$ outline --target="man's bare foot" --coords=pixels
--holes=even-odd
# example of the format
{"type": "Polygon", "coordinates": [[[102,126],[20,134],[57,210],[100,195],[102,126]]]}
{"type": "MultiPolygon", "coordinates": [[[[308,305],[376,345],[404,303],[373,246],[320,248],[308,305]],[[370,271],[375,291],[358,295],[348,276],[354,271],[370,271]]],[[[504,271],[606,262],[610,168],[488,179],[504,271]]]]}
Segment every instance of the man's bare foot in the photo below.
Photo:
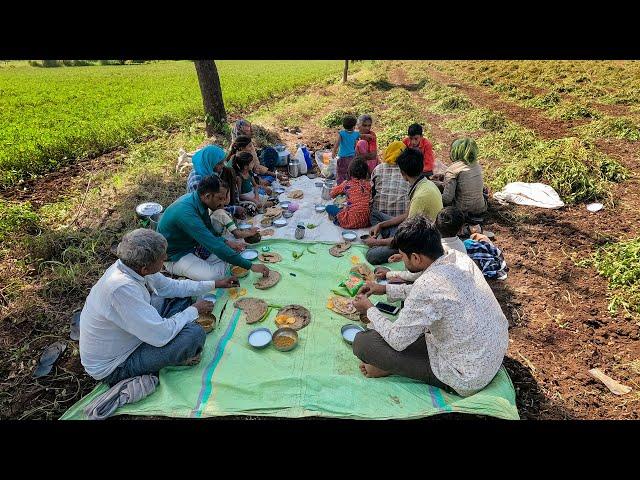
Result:
{"type": "Polygon", "coordinates": [[[361,372],[368,378],[377,378],[389,376],[390,372],[385,371],[374,366],[369,364],[361,363],[360,368],[361,372]]]}

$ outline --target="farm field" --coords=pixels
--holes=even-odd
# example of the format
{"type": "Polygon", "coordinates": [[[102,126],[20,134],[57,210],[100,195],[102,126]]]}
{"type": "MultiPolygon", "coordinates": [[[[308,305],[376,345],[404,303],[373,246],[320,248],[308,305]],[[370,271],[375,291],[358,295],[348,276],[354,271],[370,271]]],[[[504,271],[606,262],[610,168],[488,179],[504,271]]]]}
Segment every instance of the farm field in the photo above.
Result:
{"type": "MultiPolygon", "coordinates": [[[[17,62],[17,66],[0,68],[0,178],[0,187],[5,187],[26,176],[43,173],[56,168],[77,157],[93,156],[153,134],[157,131],[187,123],[202,114],[202,102],[194,65],[192,61],[171,61],[137,65],[36,68],[17,62]]],[[[342,61],[219,61],[217,63],[227,109],[232,112],[309,83],[324,79],[342,69],[342,61]]]]}
{"type": "MultiPolygon", "coordinates": [[[[510,346],[504,363],[516,388],[518,410],[522,419],[640,419],[640,168],[638,62],[480,62],[388,61],[363,64],[345,83],[321,82],[273,99],[252,100],[241,113],[259,126],[261,142],[305,143],[312,149],[329,147],[344,113],[372,113],[380,148],[404,136],[408,125],[416,120],[424,125],[425,134],[433,143],[437,163],[441,169],[449,164],[448,147],[454,139],[467,134],[478,141],[485,180],[493,193],[512,181],[541,182],[551,185],[568,205],[559,211],[499,204],[492,199],[485,227],[494,232],[510,269],[507,281],[490,283],[510,323],[510,346]],[[587,372],[595,367],[634,390],[618,397],[587,372]],[[594,215],[584,208],[591,201],[601,201],[605,208],[594,215]],[[560,101],[526,102],[556,92],[560,101]]],[[[152,139],[128,144],[97,157],[26,182],[24,188],[7,188],[0,216],[0,343],[0,418],[56,418],[96,384],[81,368],[76,343],[68,339],[69,314],[82,306],[88,290],[112,261],[108,247],[135,225],[134,205],[151,198],[166,206],[184,191],[186,176],[174,172],[178,149],[194,150],[205,141],[202,121],[182,121],[171,129],[157,128],[152,139]],[[38,380],[30,377],[41,351],[56,339],[69,343],[53,374],[38,380]]]]}

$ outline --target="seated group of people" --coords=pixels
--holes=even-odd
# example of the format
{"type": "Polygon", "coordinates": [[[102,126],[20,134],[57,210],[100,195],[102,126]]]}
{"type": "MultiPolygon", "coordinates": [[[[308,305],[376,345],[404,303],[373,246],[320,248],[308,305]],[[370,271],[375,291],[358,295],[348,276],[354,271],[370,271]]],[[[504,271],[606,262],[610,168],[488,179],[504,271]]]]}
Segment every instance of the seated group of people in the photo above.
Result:
{"type": "Polygon", "coordinates": [[[413,123],[408,129],[408,135],[403,141],[392,142],[384,151],[382,163],[378,163],[376,137],[371,128],[371,116],[362,116],[357,120],[351,116],[346,116],[343,121],[343,128],[336,138],[334,153],[339,155],[337,162],[337,185],[331,190],[331,196],[346,195],[346,202],[341,206],[328,205],[327,212],[336,224],[343,228],[354,229],[372,226],[371,237],[365,241],[370,248],[366,260],[375,265],[387,262],[390,256],[397,254],[397,250],[390,247],[393,236],[398,226],[406,219],[422,214],[433,221],[444,207],[452,206],[460,210],[467,220],[483,214],[487,209],[486,192],[483,183],[482,170],[478,161],[478,147],[472,138],[456,139],[451,146],[450,157],[453,162],[442,176],[433,176],[434,162],[432,145],[423,135],[422,126],[413,123]]]}
{"type": "MultiPolygon", "coordinates": [[[[377,150],[370,117],[361,119],[369,128],[369,135],[355,144],[360,156],[348,160],[346,180],[335,187],[334,193],[346,192],[348,201],[343,210],[329,210],[339,222],[365,221],[374,225],[367,258],[372,265],[403,260],[407,271],[394,273],[382,267],[375,274],[390,281],[387,285],[365,283],[353,305],[370,319],[370,330],[357,334],[353,344],[354,354],[362,360],[361,371],[371,378],[395,373],[420,380],[465,396],[485,387],[498,372],[508,344],[507,321],[481,271],[467,255],[457,234],[465,219],[465,212],[458,205],[470,205],[467,186],[474,183],[474,171],[480,174],[475,143],[470,139],[455,141],[451,159],[469,168],[457,167],[456,175],[445,176],[443,194],[429,177],[422,149],[426,144],[415,126],[410,126],[408,143],[394,142],[385,150],[383,163],[377,164],[377,150]],[[371,294],[386,294],[389,301],[405,301],[396,322],[391,322],[368,301],[371,294]],[[443,209],[443,199],[451,197],[451,206],[443,209]],[[366,197],[367,211],[357,208],[366,197]]],[[[237,278],[225,276],[229,263],[268,276],[270,271],[264,264],[253,264],[240,255],[246,244],[223,237],[225,229],[239,239],[257,232],[239,233],[231,217],[241,217],[266,203],[260,188],[268,194],[269,183],[278,173],[261,164],[245,123],[237,127],[229,153],[212,144],[195,153],[192,171],[188,179],[188,191],[165,210],[156,230],[138,229],[125,234],[117,250],[118,260],[104,273],[87,297],[80,319],[80,353],[82,365],[93,378],[113,385],[126,378],[157,372],[165,366],[197,364],[205,341],[204,329],[194,320],[213,309],[213,302],[197,298],[215,289],[238,286],[237,278]],[[174,280],[160,273],[163,267],[168,273],[188,279],[174,280]]],[[[344,146],[342,134],[338,149],[344,146]]]]}

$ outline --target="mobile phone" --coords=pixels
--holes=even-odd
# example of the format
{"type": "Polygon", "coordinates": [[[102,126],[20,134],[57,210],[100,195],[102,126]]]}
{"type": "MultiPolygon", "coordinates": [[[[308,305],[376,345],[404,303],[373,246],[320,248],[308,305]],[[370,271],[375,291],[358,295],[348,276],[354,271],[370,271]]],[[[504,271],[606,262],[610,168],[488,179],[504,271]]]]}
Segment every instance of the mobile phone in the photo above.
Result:
{"type": "Polygon", "coordinates": [[[381,311],[393,315],[397,315],[400,309],[400,308],[401,307],[392,305],[382,302],[378,302],[375,306],[381,311]]]}

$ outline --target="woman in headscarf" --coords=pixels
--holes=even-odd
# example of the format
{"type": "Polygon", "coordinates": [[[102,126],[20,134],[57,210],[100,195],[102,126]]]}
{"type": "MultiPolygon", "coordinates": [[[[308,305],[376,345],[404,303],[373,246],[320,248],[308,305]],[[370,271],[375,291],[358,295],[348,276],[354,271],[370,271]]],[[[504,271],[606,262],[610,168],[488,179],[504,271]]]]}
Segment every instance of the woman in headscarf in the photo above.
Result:
{"type": "Polygon", "coordinates": [[[452,144],[450,152],[450,158],[454,163],[449,166],[444,175],[444,189],[442,194],[443,206],[453,205],[458,208],[467,216],[480,215],[487,211],[487,201],[484,194],[484,188],[482,170],[478,160],[478,146],[472,138],[464,138],[455,140],[452,144]]]}
{"type": "Polygon", "coordinates": [[[245,214],[252,214],[240,203],[236,189],[236,181],[234,172],[232,168],[225,166],[226,153],[222,148],[216,145],[209,145],[199,150],[193,155],[192,160],[193,168],[187,180],[187,193],[197,190],[200,181],[206,176],[215,174],[229,185],[229,205],[224,209],[230,214],[237,217],[244,217],[245,214]]]}
{"type": "Polygon", "coordinates": [[[404,213],[408,210],[409,202],[408,194],[410,186],[403,178],[399,168],[396,164],[396,160],[406,147],[402,142],[397,141],[391,143],[384,152],[382,162],[374,168],[371,179],[372,185],[372,206],[371,213],[372,219],[375,217],[381,217],[380,213],[391,218],[404,213]]]}
{"type": "Polygon", "coordinates": [[[193,168],[187,179],[187,192],[189,193],[196,190],[201,180],[206,176],[215,174],[219,176],[223,170],[224,166],[224,161],[226,157],[225,151],[220,147],[216,145],[209,145],[195,152],[192,158],[192,162],[193,168]]]}
{"type": "Polygon", "coordinates": [[[376,134],[371,130],[372,124],[372,115],[364,114],[358,117],[356,127],[358,128],[360,135],[359,139],[356,145],[356,154],[364,159],[368,166],[370,174],[372,174],[375,167],[378,165],[377,140],[376,134]]]}

